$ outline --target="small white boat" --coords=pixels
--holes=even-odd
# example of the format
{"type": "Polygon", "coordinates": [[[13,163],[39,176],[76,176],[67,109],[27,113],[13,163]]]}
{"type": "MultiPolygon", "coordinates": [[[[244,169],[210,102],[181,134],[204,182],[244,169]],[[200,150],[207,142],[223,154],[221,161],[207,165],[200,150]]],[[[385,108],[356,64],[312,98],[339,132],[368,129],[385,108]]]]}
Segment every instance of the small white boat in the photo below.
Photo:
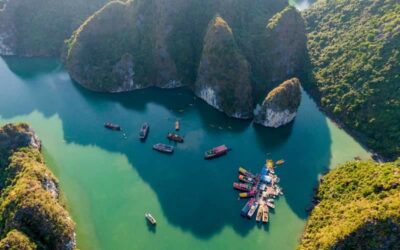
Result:
{"type": "Polygon", "coordinates": [[[156,219],[149,213],[145,213],[145,217],[152,225],[156,225],[156,219]]]}
{"type": "Polygon", "coordinates": [[[271,208],[275,208],[275,205],[272,203],[267,201],[266,204],[267,206],[271,208]]]}

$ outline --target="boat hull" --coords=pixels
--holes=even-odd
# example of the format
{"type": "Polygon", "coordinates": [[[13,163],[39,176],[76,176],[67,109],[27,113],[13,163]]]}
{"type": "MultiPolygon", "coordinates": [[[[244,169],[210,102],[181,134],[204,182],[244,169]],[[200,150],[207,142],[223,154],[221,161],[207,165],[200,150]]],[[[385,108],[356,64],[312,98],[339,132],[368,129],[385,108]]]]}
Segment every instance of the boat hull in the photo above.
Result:
{"type": "Polygon", "coordinates": [[[172,154],[174,152],[174,148],[171,146],[160,144],[155,144],[157,145],[153,145],[153,150],[163,153],[168,154],[172,154]]]}

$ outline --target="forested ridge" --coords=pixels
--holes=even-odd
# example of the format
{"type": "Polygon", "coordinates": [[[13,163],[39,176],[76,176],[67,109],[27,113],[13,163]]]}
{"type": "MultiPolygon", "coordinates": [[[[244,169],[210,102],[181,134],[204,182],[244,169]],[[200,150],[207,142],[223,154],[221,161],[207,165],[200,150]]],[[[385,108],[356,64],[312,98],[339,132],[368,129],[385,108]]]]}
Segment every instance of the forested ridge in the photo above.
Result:
{"type": "Polygon", "coordinates": [[[333,115],[352,131],[369,147],[390,159],[394,159],[400,155],[400,36],[400,3],[396,0],[343,0],[341,1],[319,1],[304,13],[308,35],[308,48],[310,60],[310,80],[306,86],[316,96],[323,108],[333,115]]]}

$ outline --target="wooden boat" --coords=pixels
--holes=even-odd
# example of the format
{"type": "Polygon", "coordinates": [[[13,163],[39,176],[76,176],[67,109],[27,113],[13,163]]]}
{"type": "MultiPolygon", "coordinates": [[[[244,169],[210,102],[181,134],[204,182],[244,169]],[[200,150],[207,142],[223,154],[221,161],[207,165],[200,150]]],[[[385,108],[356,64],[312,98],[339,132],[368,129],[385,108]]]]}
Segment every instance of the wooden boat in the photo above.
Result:
{"type": "Polygon", "coordinates": [[[273,169],[274,165],[274,161],[269,159],[267,160],[266,161],[266,166],[269,170],[273,169]]]}
{"type": "Polygon", "coordinates": [[[116,131],[120,131],[121,129],[121,127],[119,125],[111,123],[105,123],[104,126],[105,128],[116,131]]]}
{"type": "Polygon", "coordinates": [[[276,186],[275,193],[277,195],[283,195],[283,193],[282,188],[281,188],[278,186],[276,186]]]}
{"type": "Polygon", "coordinates": [[[265,223],[267,223],[269,218],[268,219],[269,215],[268,217],[269,209],[268,207],[265,203],[263,206],[264,209],[263,210],[262,222],[265,223]]]}
{"type": "Polygon", "coordinates": [[[240,174],[246,175],[248,173],[247,170],[242,167],[239,167],[239,170],[238,170],[240,174]]]}
{"type": "Polygon", "coordinates": [[[276,160],[276,165],[281,165],[285,163],[286,162],[282,159],[277,161],[276,160]]]}
{"type": "Polygon", "coordinates": [[[260,204],[256,201],[254,201],[250,208],[250,209],[247,215],[249,217],[247,218],[252,218],[252,217],[257,209],[259,205],[260,204]]]}
{"type": "Polygon", "coordinates": [[[176,120],[175,125],[175,130],[178,131],[180,130],[180,124],[179,120],[176,120]]]}
{"type": "Polygon", "coordinates": [[[239,197],[242,198],[247,198],[254,197],[256,193],[255,190],[252,190],[248,192],[243,192],[239,193],[239,197]]]}
{"type": "Polygon", "coordinates": [[[147,138],[149,131],[150,127],[148,123],[144,123],[141,128],[139,132],[139,139],[141,140],[145,140],[147,138]]]}
{"type": "Polygon", "coordinates": [[[239,175],[239,178],[238,179],[243,182],[248,183],[253,183],[255,180],[253,178],[243,175],[239,175]]]}
{"type": "Polygon", "coordinates": [[[253,178],[255,177],[254,174],[253,174],[245,169],[246,168],[240,167],[239,166],[239,170],[238,170],[240,174],[241,174],[248,177],[253,178]]]}
{"type": "Polygon", "coordinates": [[[260,205],[258,209],[256,217],[256,221],[259,222],[261,221],[264,213],[264,206],[262,205],[260,205]]]}
{"type": "Polygon", "coordinates": [[[145,213],[145,217],[149,222],[150,223],[153,225],[156,225],[156,219],[149,213],[145,213]]]}
{"type": "Polygon", "coordinates": [[[174,141],[182,143],[184,142],[184,138],[181,136],[175,133],[168,133],[167,136],[168,139],[174,141]]]}
{"type": "Polygon", "coordinates": [[[225,145],[221,145],[205,152],[204,158],[207,159],[211,159],[219,157],[226,154],[229,150],[229,148],[225,145]]]}
{"type": "Polygon", "coordinates": [[[167,153],[172,154],[174,150],[174,147],[173,146],[160,143],[153,145],[153,149],[160,152],[165,153],[167,153]]]}
{"type": "Polygon", "coordinates": [[[250,209],[250,208],[254,202],[256,200],[253,198],[249,200],[242,209],[241,212],[241,216],[245,217],[246,215],[247,217],[248,212],[250,209]]]}
{"type": "Polygon", "coordinates": [[[271,208],[275,208],[275,205],[272,203],[267,201],[266,204],[267,206],[271,208]]]}
{"type": "Polygon", "coordinates": [[[235,183],[237,182],[233,183],[233,188],[234,188],[241,191],[247,191],[245,192],[251,191],[252,187],[250,184],[242,183],[235,183]]]}

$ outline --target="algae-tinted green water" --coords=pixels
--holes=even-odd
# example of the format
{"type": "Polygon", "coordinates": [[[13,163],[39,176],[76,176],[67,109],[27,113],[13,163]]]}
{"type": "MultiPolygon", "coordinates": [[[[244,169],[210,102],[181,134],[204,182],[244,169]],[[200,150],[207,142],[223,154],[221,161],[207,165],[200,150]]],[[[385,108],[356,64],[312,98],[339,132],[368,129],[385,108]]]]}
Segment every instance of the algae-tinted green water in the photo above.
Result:
{"type": "Polygon", "coordinates": [[[304,92],[297,119],[291,124],[280,129],[271,129],[255,126],[251,123],[228,118],[194,97],[189,91],[183,89],[171,90],[150,89],[121,94],[103,94],[90,92],[73,83],[58,61],[50,59],[36,59],[0,58],[0,125],[10,122],[25,121],[32,125],[44,143],[43,151],[48,164],[59,179],[68,208],[77,224],[77,240],[80,249],[232,249],[294,249],[300,236],[306,220],[306,209],[319,176],[329,168],[357,156],[368,158],[367,152],[345,132],[339,129],[322,114],[304,92]],[[286,164],[277,170],[285,195],[280,198],[267,226],[258,226],[255,221],[242,218],[238,215],[245,202],[237,200],[237,193],[232,188],[232,182],[237,179],[237,167],[241,165],[257,173],[267,157],[286,160],[286,164]],[[185,135],[186,142],[177,146],[176,152],[170,156],[151,151],[151,145],[158,142],[167,143],[166,133],[173,129],[176,118],[181,120],[181,133],[185,135]],[[205,161],[202,157],[204,151],[223,142],[233,148],[227,156],[211,161],[205,161]],[[143,122],[151,123],[150,137],[144,144],[137,140],[138,130],[143,122]],[[105,130],[102,125],[106,120],[120,124],[126,134],[105,130]],[[159,222],[156,229],[147,225],[143,214],[149,210],[159,222]]]}

